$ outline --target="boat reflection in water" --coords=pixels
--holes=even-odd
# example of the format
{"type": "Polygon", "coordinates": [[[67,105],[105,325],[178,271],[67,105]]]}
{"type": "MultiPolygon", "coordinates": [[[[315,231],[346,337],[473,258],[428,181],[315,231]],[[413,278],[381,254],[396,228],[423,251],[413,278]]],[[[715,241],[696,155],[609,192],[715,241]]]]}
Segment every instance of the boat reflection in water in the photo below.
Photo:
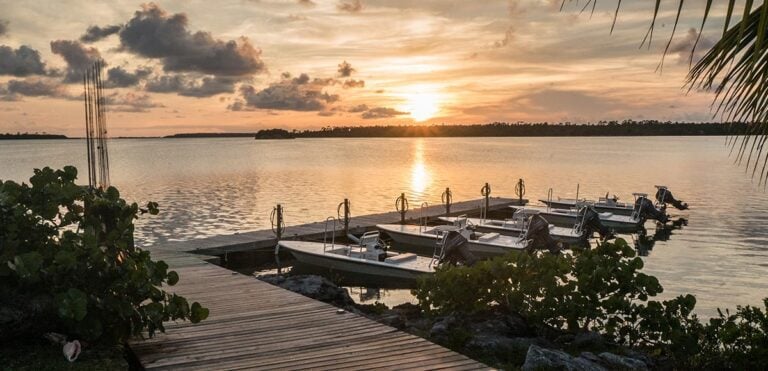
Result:
{"type": "Polygon", "coordinates": [[[631,236],[634,243],[634,246],[640,256],[648,256],[653,249],[657,241],[668,241],[675,230],[681,230],[683,227],[688,225],[688,219],[680,217],[665,224],[657,223],[652,235],[646,228],[642,228],[638,233],[631,236]]]}

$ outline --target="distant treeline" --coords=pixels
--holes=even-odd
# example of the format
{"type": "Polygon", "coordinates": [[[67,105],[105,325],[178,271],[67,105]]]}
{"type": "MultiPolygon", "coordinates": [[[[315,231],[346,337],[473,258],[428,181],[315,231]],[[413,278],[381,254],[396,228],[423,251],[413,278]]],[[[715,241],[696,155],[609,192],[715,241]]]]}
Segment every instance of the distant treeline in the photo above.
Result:
{"type": "Polygon", "coordinates": [[[164,136],[163,138],[200,138],[223,137],[254,137],[256,133],[250,132],[252,133],[182,133],[164,136]]]}
{"type": "Polygon", "coordinates": [[[534,136],[687,136],[710,135],[731,135],[746,133],[747,125],[743,123],[708,123],[662,122],[653,120],[641,121],[626,120],[622,122],[611,121],[585,124],[559,123],[555,124],[545,123],[502,123],[498,122],[487,124],[463,125],[399,126],[355,126],[325,127],[318,130],[292,131],[292,135],[298,138],[348,137],[490,137],[517,136],[521,137],[534,136]]]}
{"type": "Polygon", "coordinates": [[[7,139],[69,139],[64,135],[53,134],[41,133],[43,134],[37,133],[14,133],[16,134],[8,133],[0,133],[0,140],[7,139]]]}
{"type": "Polygon", "coordinates": [[[625,120],[621,122],[615,121],[600,121],[596,123],[579,124],[569,123],[507,123],[497,122],[486,124],[458,125],[431,125],[427,126],[411,125],[389,126],[330,126],[314,130],[302,130],[266,129],[250,133],[186,133],[170,135],[164,138],[249,137],[259,139],[323,138],[344,137],[482,137],[583,136],[706,136],[737,135],[747,133],[748,124],[742,123],[699,123],[646,120],[641,121],[625,120]]]}

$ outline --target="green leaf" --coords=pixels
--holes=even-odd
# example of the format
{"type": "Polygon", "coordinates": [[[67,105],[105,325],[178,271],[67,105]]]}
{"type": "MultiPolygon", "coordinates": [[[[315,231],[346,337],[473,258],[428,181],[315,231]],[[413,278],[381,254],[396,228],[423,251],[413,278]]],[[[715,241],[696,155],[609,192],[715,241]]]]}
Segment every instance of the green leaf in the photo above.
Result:
{"type": "Polygon", "coordinates": [[[43,258],[41,254],[36,251],[31,252],[15,256],[12,264],[9,260],[8,265],[10,269],[15,271],[23,279],[28,279],[36,282],[39,278],[39,271],[43,262],[43,258]]]}
{"type": "Polygon", "coordinates": [[[203,320],[207,318],[209,314],[209,310],[201,306],[198,302],[194,302],[191,307],[191,312],[190,319],[192,323],[198,323],[203,320]]]}
{"type": "Polygon", "coordinates": [[[178,273],[174,271],[169,271],[167,277],[167,284],[171,286],[175,285],[179,281],[179,277],[178,273]]]}
{"type": "Polygon", "coordinates": [[[69,288],[66,292],[57,294],[55,298],[56,304],[58,308],[58,313],[61,318],[69,319],[77,321],[81,321],[87,314],[87,297],[85,293],[75,288],[69,288]]]}
{"type": "Polygon", "coordinates": [[[65,250],[61,250],[56,253],[54,258],[54,262],[58,265],[66,269],[73,267],[77,261],[75,255],[72,251],[65,250]]]}

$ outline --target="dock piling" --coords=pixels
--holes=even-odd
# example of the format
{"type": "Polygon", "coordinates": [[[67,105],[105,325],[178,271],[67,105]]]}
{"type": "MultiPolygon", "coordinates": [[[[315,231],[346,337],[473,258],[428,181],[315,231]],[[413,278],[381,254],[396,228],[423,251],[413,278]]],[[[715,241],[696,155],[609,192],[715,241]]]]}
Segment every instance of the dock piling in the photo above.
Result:
{"type": "Polygon", "coordinates": [[[401,224],[405,224],[405,219],[406,211],[407,213],[409,207],[408,205],[408,201],[404,193],[400,193],[402,194],[396,199],[396,210],[400,213],[401,217],[401,224]]]}
{"type": "Polygon", "coordinates": [[[344,232],[345,236],[349,234],[349,225],[351,216],[350,211],[350,204],[349,199],[345,198],[343,202],[338,205],[337,212],[338,218],[343,222],[344,228],[344,232]],[[343,215],[342,212],[342,207],[343,209],[343,215]]]}
{"type": "Polygon", "coordinates": [[[491,186],[486,182],[484,186],[481,189],[481,194],[485,199],[485,210],[487,211],[489,208],[489,200],[491,192],[491,186]]]}
{"type": "Polygon", "coordinates": [[[443,193],[441,198],[446,210],[446,216],[450,216],[450,210],[452,202],[452,193],[449,187],[446,187],[446,189],[443,193]]]}
{"type": "Polygon", "coordinates": [[[520,178],[515,188],[515,192],[518,197],[519,201],[519,203],[522,207],[523,203],[523,198],[525,194],[525,186],[524,182],[522,178],[520,178]]]}

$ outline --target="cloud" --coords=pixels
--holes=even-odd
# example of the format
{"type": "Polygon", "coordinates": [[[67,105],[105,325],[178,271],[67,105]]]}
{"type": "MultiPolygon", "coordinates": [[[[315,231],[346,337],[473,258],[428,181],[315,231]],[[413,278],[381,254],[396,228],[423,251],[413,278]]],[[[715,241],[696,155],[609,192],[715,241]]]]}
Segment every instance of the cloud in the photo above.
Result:
{"type": "Polygon", "coordinates": [[[351,79],[343,81],[342,86],[342,87],[346,89],[349,88],[363,88],[365,85],[365,81],[361,80],[358,80],[351,79]]]}
{"type": "Polygon", "coordinates": [[[37,97],[46,97],[65,98],[70,99],[75,97],[68,94],[64,86],[59,83],[48,78],[28,78],[24,80],[10,80],[4,87],[0,87],[0,100],[7,101],[20,101],[22,96],[37,97]]]}
{"type": "Polygon", "coordinates": [[[188,18],[184,13],[170,14],[156,5],[151,3],[143,5],[141,10],[137,11],[119,33],[121,45],[123,49],[147,58],[160,59],[166,71],[198,72],[205,74],[221,76],[244,76],[262,72],[267,69],[260,59],[261,51],[253,46],[247,38],[243,37],[237,40],[223,41],[215,38],[208,32],[200,31],[193,33],[188,30],[188,18]]]}
{"type": "Polygon", "coordinates": [[[289,74],[283,74],[283,80],[272,84],[260,91],[249,85],[240,86],[240,92],[243,99],[230,105],[230,110],[261,109],[286,110],[297,111],[325,111],[330,104],[339,100],[339,95],[329,94],[321,90],[329,84],[328,79],[311,79],[306,73],[292,79],[289,74]]]}
{"type": "Polygon", "coordinates": [[[40,75],[45,74],[45,64],[41,61],[40,52],[27,46],[22,45],[17,50],[7,46],[0,46],[0,75],[10,75],[20,77],[31,75],[40,75]]]}
{"type": "Polygon", "coordinates": [[[52,52],[62,57],[67,64],[67,68],[64,81],[69,83],[81,81],[83,72],[95,62],[102,59],[99,52],[96,48],[84,46],[81,42],[73,40],[55,40],[50,43],[52,52]]]}
{"type": "Polygon", "coordinates": [[[312,7],[316,6],[316,3],[314,1],[310,0],[297,0],[298,4],[301,5],[308,7],[312,7]]]}
{"type": "MultiPolygon", "coordinates": [[[[698,36],[698,31],[694,28],[690,28],[686,33],[685,37],[671,45],[668,52],[671,54],[676,54],[678,57],[678,61],[683,64],[687,64],[690,60],[694,45],[698,36]]],[[[699,41],[694,52],[693,59],[694,63],[703,57],[706,52],[714,46],[715,42],[708,38],[703,36],[699,41]]]]}
{"type": "Polygon", "coordinates": [[[347,109],[347,112],[354,113],[356,113],[368,111],[369,107],[365,104],[360,104],[347,109]]]}
{"type": "Polygon", "coordinates": [[[80,41],[86,43],[90,43],[98,41],[103,39],[120,31],[121,27],[120,25],[114,25],[102,27],[94,25],[89,27],[84,34],[80,37],[80,41]]]}
{"type": "Polygon", "coordinates": [[[147,94],[140,94],[129,92],[124,94],[114,93],[106,97],[107,108],[109,111],[124,112],[148,112],[153,108],[157,108],[164,107],[164,105],[152,101],[150,96],[147,94]]]}
{"type": "Polygon", "coordinates": [[[514,40],[514,34],[515,30],[513,26],[509,26],[505,33],[505,35],[503,39],[495,41],[493,45],[494,48],[500,48],[505,47],[511,42],[514,40]]]}
{"type": "Polygon", "coordinates": [[[7,34],[8,32],[8,27],[9,21],[5,20],[0,20],[0,36],[3,36],[7,34]]]}
{"type": "Polygon", "coordinates": [[[342,63],[338,65],[338,70],[337,70],[339,78],[340,77],[349,77],[356,71],[351,65],[351,64],[346,61],[343,61],[342,63]]]}
{"type": "Polygon", "coordinates": [[[402,115],[408,114],[408,112],[404,112],[396,110],[392,108],[382,107],[375,107],[377,108],[372,108],[362,114],[361,117],[364,119],[374,119],[389,118],[397,116],[402,115]]]}
{"type": "Polygon", "coordinates": [[[107,79],[105,82],[105,88],[114,88],[135,86],[142,80],[149,76],[152,71],[150,68],[138,68],[131,73],[119,66],[118,67],[110,68],[107,72],[107,79]]]}
{"type": "Polygon", "coordinates": [[[352,13],[357,13],[362,10],[363,6],[360,0],[341,0],[337,5],[337,10],[352,13]]]}
{"type": "Polygon", "coordinates": [[[183,96],[196,97],[208,97],[224,93],[233,93],[237,79],[228,77],[205,77],[198,79],[184,75],[171,75],[169,76],[162,76],[148,81],[145,87],[147,91],[159,93],[176,93],[183,96]]]}

